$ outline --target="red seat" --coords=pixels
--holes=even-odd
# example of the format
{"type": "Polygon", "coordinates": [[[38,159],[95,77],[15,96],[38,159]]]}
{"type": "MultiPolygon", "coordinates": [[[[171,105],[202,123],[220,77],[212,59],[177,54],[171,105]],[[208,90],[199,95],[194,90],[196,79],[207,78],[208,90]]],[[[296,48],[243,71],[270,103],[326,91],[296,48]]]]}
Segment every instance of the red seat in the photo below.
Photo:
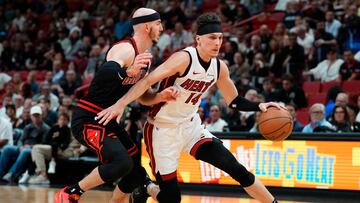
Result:
{"type": "Polygon", "coordinates": [[[322,93],[318,93],[320,94],[310,95],[308,97],[308,105],[310,108],[313,104],[317,103],[320,103],[325,104],[326,100],[326,94],[322,93]]]}
{"type": "Polygon", "coordinates": [[[329,81],[331,82],[327,82],[321,83],[321,92],[323,93],[327,93],[330,88],[334,86],[340,86],[340,83],[333,81],[329,81]]]}
{"type": "Polygon", "coordinates": [[[219,5],[219,1],[217,0],[204,0],[203,2],[202,11],[204,12],[208,12],[215,11],[219,5]]]}
{"type": "Polygon", "coordinates": [[[321,83],[319,81],[316,81],[312,82],[304,82],[303,87],[305,94],[309,95],[310,94],[318,94],[320,91],[321,83]]]}
{"type": "Polygon", "coordinates": [[[310,122],[310,118],[309,114],[307,110],[306,111],[302,110],[300,110],[296,112],[296,119],[301,123],[304,125],[306,125],[310,122]]]}
{"type": "Polygon", "coordinates": [[[360,80],[355,80],[351,81],[344,81],[342,85],[342,89],[346,92],[356,93],[360,93],[360,80]]]}

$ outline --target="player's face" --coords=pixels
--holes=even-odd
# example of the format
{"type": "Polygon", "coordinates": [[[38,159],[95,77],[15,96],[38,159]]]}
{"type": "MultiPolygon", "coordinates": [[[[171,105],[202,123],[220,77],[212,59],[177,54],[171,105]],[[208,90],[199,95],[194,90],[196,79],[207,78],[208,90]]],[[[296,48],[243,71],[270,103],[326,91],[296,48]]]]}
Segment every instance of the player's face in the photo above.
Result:
{"type": "Polygon", "coordinates": [[[220,48],[223,40],[223,34],[221,33],[211,33],[199,36],[198,37],[198,46],[200,47],[207,53],[212,57],[217,57],[219,53],[220,48]]]}
{"type": "Polygon", "coordinates": [[[157,21],[152,22],[148,25],[150,26],[149,31],[149,36],[153,43],[156,44],[159,39],[160,35],[163,30],[162,23],[161,25],[161,20],[157,20],[157,21]]]}

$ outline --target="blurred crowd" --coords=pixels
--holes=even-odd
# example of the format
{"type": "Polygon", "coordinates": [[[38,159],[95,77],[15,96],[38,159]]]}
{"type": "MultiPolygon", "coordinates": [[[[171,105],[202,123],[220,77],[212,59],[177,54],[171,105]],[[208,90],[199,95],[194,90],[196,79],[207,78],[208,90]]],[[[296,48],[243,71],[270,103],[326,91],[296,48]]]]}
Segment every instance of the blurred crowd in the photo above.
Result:
{"type": "MultiPolygon", "coordinates": [[[[69,128],[73,109],[78,99],[85,94],[94,75],[104,60],[107,50],[116,42],[131,37],[132,29],[130,20],[131,12],[136,8],[144,6],[155,9],[161,14],[164,30],[158,42],[150,50],[153,55],[150,71],[154,69],[164,61],[172,53],[195,43],[194,38],[196,30],[195,18],[200,14],[209,11],[217,12],[221,16],[224,35],[223,45],[219,56],[229,67],[231,78],[234,82],[239,94],[252,101],[262,102],[275,101],[283,103],[289,110],[294,119],[294,131],[307,133],[320,132],[360,132],[360,92],[345,92],[340,85],[345,81],[357,81],[360,76],[360,1],[352,0],[228,0],[224,1],[196,0],[148,0],[123,1],[103,0],[19,0],[14,1],[2,0],[0,6],[0,93],[1,97],[0,122],[0,176],[4,181],[37,184],[50,182],[46,174],[54,172],[55,160],[59,158],[77,157],[88,154],[86,149],[73,139],[69,128]],[[318,81],[324,83],[335,82],[326,92],[322,102],[313,102],[303,85],[310,81],[318,81]],[[301,111],[306,113],[306,119],[300,121],[297,114],[301,111]],[[45,159],[51,162],[47,170],[45,159]],[[36,163],[32,170],[29,166],[31,162],[36,163]]],[[[221,93],[215,85],[203,96],[199,112],[205,126],[213,132],[235,131],[258,132],[257,123],[260,112],[238,112],[228,108],[221,93]]],[[[146,117],[147,109],[134,102],[128,109],[123,123],[133,139],[140,141],[138,134],[146,117]]]]}

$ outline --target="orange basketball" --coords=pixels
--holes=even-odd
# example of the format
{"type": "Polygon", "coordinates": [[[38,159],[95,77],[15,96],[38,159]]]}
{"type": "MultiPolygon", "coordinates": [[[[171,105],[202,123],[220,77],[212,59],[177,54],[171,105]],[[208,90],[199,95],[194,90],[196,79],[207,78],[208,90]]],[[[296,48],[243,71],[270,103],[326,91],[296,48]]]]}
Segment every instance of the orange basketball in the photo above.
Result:
{"type": "Polygon", "coordinates": [[[293,121],[292,117],[288,111],[284,109],[279,109],[275,107],[269,107],[266,112],[262,112],[260,115],[258,122],[258,127],[260,132],[266,139],[274,141],[280,141],[284,140],[291,134],[293,127],[293,121]]]}

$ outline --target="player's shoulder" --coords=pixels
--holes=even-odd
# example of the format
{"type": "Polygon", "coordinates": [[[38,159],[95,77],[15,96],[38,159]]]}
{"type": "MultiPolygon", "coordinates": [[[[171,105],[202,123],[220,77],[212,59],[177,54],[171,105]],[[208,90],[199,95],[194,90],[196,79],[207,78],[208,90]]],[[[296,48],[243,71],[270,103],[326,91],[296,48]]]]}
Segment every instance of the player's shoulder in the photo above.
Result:
{"type": "Polygon", "coordinates": [[[176,61],[180,63],[181,64],[189,64],[191,59],[191,57],[188,51],[184,50],[179,50],[181,51],[178,51],[173,54],[172,55],[169,59],[175,60],[176,61]]]}
{"type": "Polygon", "coordinates": [[[130,51],[135,53],[134,47],[133,46],[130,42],[126,41],[121,41],[121,42],[114,44],[109,50],[109,52],[115,51],[113,52],[124,51],[130,51]]]}

